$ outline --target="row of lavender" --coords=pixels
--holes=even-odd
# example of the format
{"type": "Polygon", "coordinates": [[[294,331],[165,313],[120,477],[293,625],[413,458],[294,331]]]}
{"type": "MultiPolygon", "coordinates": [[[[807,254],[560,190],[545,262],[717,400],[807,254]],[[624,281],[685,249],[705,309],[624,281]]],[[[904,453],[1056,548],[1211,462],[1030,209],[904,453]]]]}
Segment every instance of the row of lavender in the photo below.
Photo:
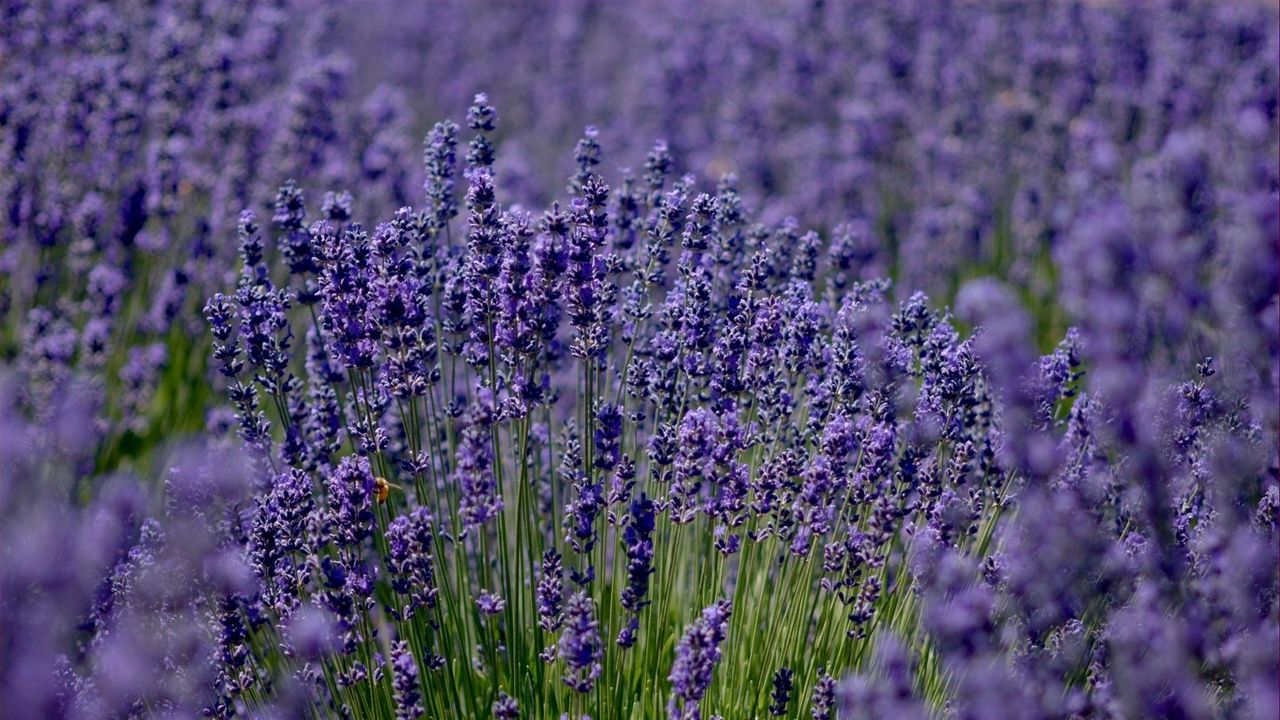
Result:
{"type": "MultiPolygon", "coordinates": [[[[403,209],[369,233],[351,219],[349,198],[330,194],[313,222],[295,186],[279,190],[267,243],[252,211],[239,218],[242,270],[233,294],[215,295],[205,307],[244,451],[178,465],[167,480],[166,522],[149,521],[127,485],[107,486],[93,509],[67,518],[64,511],[26,515],[9,547],[38,557],[41,540],[92,543],[83,567],[23,562],[10,579],[40,588],[9,619],[27,672],[60,672],[62,684],[27,684],[16,698],[84,716],[161,709],[240,713],[544,717],[834,715],[897,717],[945,706],[965,717],[1006,716],[1012,706],[1032,717],[1263,714],[1275,705],[1275,412],[1259,398],[1274,390],[1275,345],[1185,369],[1194,380],[1170,384],[1180,369],[1149,363],[1128,322],[1161,320],[1120,282],[1088,292],[1138,311],[1089,318],[1050,355],[1036,360],[1027,318],[1012,293],[991,279],[965,285],[957,308],[980,332],[967,340],[919,294],[894,306],[884,283],[855,281],[823,255],[819,235],[751,223],[729,180],[709,195],[670,175],[671,158],[655,147],[641,176],[610,190],[595,173],[601,151],[590,133],[578,146],[570,199],[537,216],[498,204],[492,185],[494,111],[481,98],[468,115],[464,208],[454,202],[457,128],[444,122],[429,137],[427,209],[403,209]],[[179,671],[146,681],[153,663],[179,671]]],[[[73,406],[54,434],[40,439],[8,487],[15,498],[65,492],[55,461],[89,436],[73,406]]],[[[1236,296],[1231,327],[1265,338],[1268,307],[1250,313],[1236,296]]],[[[1077,250],[1103,254],[1129,238],[1094,234],[1077,250]]],[[[1204,330],[1196,340],[1207,348],[1237,335],[1204,330]]]]}
{"type": "MultiPolygon", "coordinates": [[[[468,114],[463,159],[456,126],[440,123],[427,138],[424,198],[406,147],[405,115],[391,93],[374,94],[365,124],[342,115],[343,64],[317,50],[342,24],[296,30],[282,7],[137,6],[135,15],[92,12],[5,26],[34,54],[0,112],[14,167],[6,229],[8,340],[22,358],[5,392],[0,657],[5,714],[91,717],[181,713],[442,717],[804,717],[1273,716],[1276,706],[1277,245],[1274,30],[1254,31],[1255,6],[1145,6],[1150,15],[1060,3],[1046,15],[879,6],[845,29],[900,39],[846,68],[889,63],[895,92],[916,93],[932,72],[900,50],[950,22],[1011,23],[1037,42],[1058,27],[1088,93],[1056,120],[1045,97],[1027,89],[1021,137],[958,121],[944,139],[952,171],[908,161],[939,115],[895,125],[893,150],[854,186],[903,196],[893,213],[836,189],[810,209],[814,187],[726,177],[703,194],[695,177],[675,178],[669,145],[652,146],[639,173],[605,180],[595,131],[578,141],[567,197],[539,213],[497,199],[555,194],[519,170],[520,137],[480,98],[468,114]],[[211,415],[212,440],[166,464],[162,506],[127,478],[92,478],[106,441],[163,402],[199,410],[200,398],[165,399],[177,387],[204,387],[206,346],[194,311],[220,286],[204,310],[215,345],[210,364],[233,409],[211,415]],[[1009,178],[982,178],[997,149],[1044,178],[1040,222],[1011,219],[892,248],[941,192],[981,198],[1009,178]],[[131,111],[128,88],[35,83],[33,67],[83,50],[86,72],[146,88],[131,111]],[[189,44],[167,56],[188,91],[120,71],[169,35],[189,44]],[[1137,43],[1138,80],[1099,71],[1126,66],[1115,46],[1096,58],[1063,17],[1137,43]],[[1056,332],[1035,294],[1042,291],[1078,326],[1040,360],[1032,339],[1056,332]],[[985,268],[1014,280],[964,283],[955,318],[910,289],[938,292],[985,268]],[[1210,56],[1218,69],[1197,80],[1180,64],[1154,72],[1171,48],[1210,56]],[[844,225],[827,235],[769,219],[786,206],[844,225]],[[952,251],[1001,261],[914,272],[952,251]],[[266,191],[288,176],[339,192],[266,191]],[[763,198],[765,224],[753,223],[738,188],[763,198]],[[292,37],[305,71],[283,72],[292,37]],[[47,107],[61,108],[68,126],[43,124],[47,107]],[[62,214],[75,200],[98,212],[62,214]],[[73,118],[79,102],[104,114],[73,118]],[[378,212],[414,200],[424,209],[378,212]]],[[[972,102],[982,117],[1018,97],[997,94],[1000,62],[956,49],[983,79],[972,102]]],[[[751,136],[786,138],[820,123],[770,110],[785,125],[751,136]]],[[[710,173],[703,139],[678,146],[710,173]]],[[[842,73],[833,48],[807,74],[842,73]]],[[[1049,75],[1014,64],[1019,78],[1038,87],[1049,75]]],[[[691,104],[678,117],[712,117],[691,104]]]]}
{"type": "Polygon", "coordinates": [[[458,115],[480,88],[505,110],[504,157],[498,179],[513,197],[544,205],[553,199],[565,163],[560,149],[575,141],[585,121],[596,122],[614,163],[637,167],[653,138],[664,138],[685,167],[712,181],[728,171],[738,176],[743,194],[771,223],[793,214],[814,227],[847,226],[868,277],[893,271],[904,290],[949,295],[965,272],[997,272],[1051,302],[1056,249],[1101,199],[1118,195],[1133,203],[1160,206],[1175,201],[1149,185],[1151,176],[1172,175],[1175,183],[1206,182],[1206,216],[1216,216],[1224,203],[1264,201],[1275,168],[1279,35],[1269,3],[1144,0],[1133,2],[945,2],[914,0],[669,3],[659,0],[625,3],[540,1],[499,9],[460,0],[368,18],[357,11],[339,15],[357,41],[379,47],[380,78],[426,98],[428,120],[458,115]]]}
{"type": "MultiPolygon", "coordinates": [[[[1083,309],[1059,302],[1059,268],[1072,266],[1067,240],[1126,205],[1146,244],[1168,245],[1150,257],[1187,316],[1202,312],[1205,299],[1187,286],[1207,283],[1190,268],[1249,262],[1249,255],[1227,256],[1217,238],[1266,210],[1277,176],[1276,116],[1280,45],[1273,10],[1258,2],[823,3],[589,3],[552,1],[497,8],[469,2],[437,2],[376,12],[320,1],[102,3],[12,2],[5,7],[3,81],[0,85],[0,158],[8,169],[0,186],[0,355],[20,361],[35,386],[63,381],[68,365],[108,380],[101,411],[112,443],[131,430],[154,442],[157,427],[199,428],[208,395],[153,390],[197,370],[204,354],[172,329],[197,330],[202,301],[229,278],[234,218],[242,207],[262,208],[289,177],[316,191],[357,187],[362,218],[412,203],[422,178],[411,156],[431,121],[461,114],[478,87],[503,105],[501,190],[521,202],[547,205],[568,168],[564,152],[588,120],[597,124],[614,161],[601,172],[616,183],[619,163],[637,168],[656,137],[706,182],[733,171],[745,198],[771,223],[790,215],[830,233],[862,279],[893,276],[903,297],[918,289],[949,303],[963,278],[990,273],[1011,281],[1035,317],[1038,343],[1044,350],[1083,309]],[[1194,217],[1177,225],[1178,206],[1191,204],[1194,217]]],[[[113,468],[121,454],[113,445],[98,464],[113,468]]]]}
{"type": "Polygon", "coordinates": [[[201,429],[211,395],[189,378],[204,376],[208,347],[199,311],[207,295],[234,276],[234,220],[241,209],[269,202],[279,184],[294,176],[325,186],[361,186],[370,209],[395,208],[406,202],[416,166],[398,162],[415,153],[407,111],[400,96],[385,90],[357,98],[351,86],[352,61],[335,46],[331,15],[318,4],[277,0],[245,2],[75,2],[7,2],[0,10],[0,206],[0,358],[14,363],[22,377],[23,403],[36,414],[47,413],[51,395],[70,382],[93,394],[103,440],[96,464],[110,468],[176,429],[189,433],[201,429]]]}

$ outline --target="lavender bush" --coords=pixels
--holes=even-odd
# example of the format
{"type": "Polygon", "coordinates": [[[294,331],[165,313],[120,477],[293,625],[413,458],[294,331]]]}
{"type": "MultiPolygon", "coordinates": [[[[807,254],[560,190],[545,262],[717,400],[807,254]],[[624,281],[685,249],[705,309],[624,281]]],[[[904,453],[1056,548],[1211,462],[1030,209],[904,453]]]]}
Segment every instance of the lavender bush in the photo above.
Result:
{"type": "Polygon", "coordinates": [[[208,350],[199,311],[206,297],[233,275],[234,243],[226,241],[240,208],[268,201],[278,185],[293,175],[323,185],[361,183],[368,208],[399,207],[413,182],[386,162],[412,145],[402,98],[387,87],[374,91],[362,102],[352,94],[350,58],[331,47],[330,13],[325,7],[279,2],[13,2],[0,11],[0,161],[5,168],[0,194],[0,355],[19,369],[22,401],[35,414],[48,412],[49,397],[72,377],[97,388],[101,467],[109,468],[176,428],[198,430],[211,397],[201,382],[208,350]]]}
{"type": "Polygon", "coordinates": [[[0,150],[9,163],[3,197],[0,350],[0,717],[711,718],[1272,718],[1280,711],[1280,144],[1277,133],[1280,34],[1273,9],[1250,3],[1059,3],[1000,5],[914,3],[526,5],[506,9],[454,2],[371,13],[317,3],[20,4],[4,9],[0,150]]]}

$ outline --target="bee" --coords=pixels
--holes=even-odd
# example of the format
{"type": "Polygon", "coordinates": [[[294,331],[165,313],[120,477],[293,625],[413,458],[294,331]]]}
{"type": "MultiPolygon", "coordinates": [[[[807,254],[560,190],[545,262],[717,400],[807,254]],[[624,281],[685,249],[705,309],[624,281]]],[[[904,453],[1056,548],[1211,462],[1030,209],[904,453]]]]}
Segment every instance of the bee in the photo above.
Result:
{"type": "Polygon", "coordinates": [[[374,493],[376,501],[380,503],[385,503],[388,499],[392,485],[384,478],[380,476],[376,476],[374,493]]]}

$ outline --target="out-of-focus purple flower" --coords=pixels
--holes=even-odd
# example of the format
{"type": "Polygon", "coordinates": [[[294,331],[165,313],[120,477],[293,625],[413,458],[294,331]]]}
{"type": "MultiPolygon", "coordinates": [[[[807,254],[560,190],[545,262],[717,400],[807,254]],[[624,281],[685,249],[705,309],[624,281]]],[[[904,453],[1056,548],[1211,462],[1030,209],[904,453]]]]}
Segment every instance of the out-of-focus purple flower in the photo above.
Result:
{"type": "Polygon", "coordinates": [[[305,605],[294,612],[293,616],[287,623],[284,636],[292,653],[304,660],[317,660],[337,648],[336,635],[333,618],[323,609],[310,605],[305,605]]]}
{"type": "Polygon", "coordinates": [[[498,697],[493,703],[492,708],[492,712],[496,720],[517,720],[520,716],[519,703],[504,691],[499,693],[498,697]]]}
{"type": "Polygon", "coordinates": [[[419,688],[418,667],[406,641],[398,641],[392,646],[391,655],[392,684],[395,706],[395,720],[418,720],[425,712],[421,704],[421,694],[419,688]]]}
{"type": "Polygon", "coordinates": [[[501,614],[506,609],[506,601],[500,596],[483,589],[476,598],[476,605],[482,614],[490,616],[501,614]]]}
{"type": "Polygon", "coordinates": [[[811,706],[811,714],[812,720],[834,720],[836,697],[836,683],[834,678],[826,672],[824,668],[819,668],[817,681],[814,688],[811,706]]]}
{"type": "Polygon", "coordinates": [[[913,693],[912,668],[909,652],[897,639],[887,635],[878,635],[876,645],[876,651],[871,663],[872,671],[852,676],[841,682],[836,692],[838,706],[837,717],[855,720],[873,720],[892,717],[907,720],[923,720],[929,716],[923,704],[913,693]]]}

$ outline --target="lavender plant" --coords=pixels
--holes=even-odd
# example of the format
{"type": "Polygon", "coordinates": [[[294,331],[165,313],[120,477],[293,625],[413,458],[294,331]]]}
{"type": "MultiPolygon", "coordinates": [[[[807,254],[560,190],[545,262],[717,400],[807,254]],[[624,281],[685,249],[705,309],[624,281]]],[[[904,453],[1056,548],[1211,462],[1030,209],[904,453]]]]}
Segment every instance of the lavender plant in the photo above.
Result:
{"type": "MultiPolygon", "coordinates": [[[[791,214],[818,228],[853,227],[847,248],[868,278],[891,272],[904,291],[923,290],[947,302],[965,278],[992,273],[1009,278],[1035,305],[1047,349],[1070,323],[1054,297],[1061,266],[1052,260],[1102,185],[1125,189],[1174,136],[1204,144],[1203,171],[1233,192],[1204,194],[1212,205],[1239,191],[1264,198],[1275,177],[1280,40],[1273,3],[1151,0],[1107,4],[1082,0],[991,4],[925,0],[853,2],[723,0],[688,4],[649,2],[597,5],[545,0],[499,10],[459,0],[382,15],[353,11],[343,15],[395,84],[418,93],[425,118],[461,114],[476,87],[487,88],[511,120],[501,130],[508,167],[498,175],[523,202],[545,204],[553,200],[567,163],[564,153],[589,118],[613,156],[639,166],[652,138],[662,137],[684,165],[712,182],[728,171],[737,175],[740,192],[772,223],[791,214]]],[[[1202,227],[1218,225],[1225,215],[1209,212],[1202,227]]]]}
{"type": "MultiPolygon", "coordinates": [[[[245,439],[266,471],[310,478],[318,500],[297,544],[306,560],[275,609],[316,603],[334,613],[341,642],[316,689],[314,712],[485,717],[511,711],[577,717],[829,714],[833,705],[874,709],[881,684],[834,686],[829,678],[902,662],[893,701],[989,718],[1013,698],[1032,717],[1112,712],[1124,716],[1175,706],[1191,714],[1267,703],[1248,690],[1258,669],[1199,654],[1185,634],[1173,636],[1190,670],[1118,697],[1110,688],[1153,651],[1148,637],[1123,634],[1134,612],[1182,618],[1225,612],[1187,569],[1213,563],[1191,536],[1238,537],[1256,553],[1275,545],[1275,528],[1229,506],[1262,507],[1273,483],[1260,417],[1238,396],[1233,433],[1184,426],[1209,421],[1204,380],[1183,387],[1168,430],[1178,441],[1124,435],[1125,397],[1107,385],[1112,360],[1100,352],[1086,372],[1083,350],[1110,330],[1087,324],[1042,358],[1031,344],[1028,319],[1012,293],[994,280],[967,284],[958,307],[980,330],[968,339],[920,293],[894,304],[886,281],[826,284],[840,269],[816,234],[749,223],[729,180],[713,196],[660,171],[647,178],[648,196],[617,198],[592,169],[599,152],[589,130],[566,199],[535,219],[497,201],[489,139],[497,114],[477,95],[466,166],[465,227],[449,229],[445,171],[435,169],[426,210],[403,209],[370,232],[342,212],[310,224],[318,298],[304,314],[287,307],[314,279],[295,272],[278,288],[261,266],[247,262],[237,290],[238,322],[228,320],[221,295],[207,308],[225,348],[241,348],[247,362],[230,368],[245,439]],[[1179,453],[1203,453],[1226,442],[1237,474],[1233,499],[1210,498],[1192,482],[1175,499],[1141,473],[1153,472],[1182,488],[1179,453]],[[307,402],[319,396],[338,422],[315,434],[307,402]],[[312,347],[294,350],[289,339],[306,335],[312,347]],[[906,644],[880,658],[892,635],[906,644]],[[383,656],[396,658],[394,672],[379,671],[383,656]],[[1186,697],[1166,696],[1175,680],[1186,697]]],[[[1247,644],[1276,633],[1272,564],[1256,574],[1220,632],[1247,644]]],[[[243,256],[257,261],[263,239],[242,222],[243,256]]]]}
{"type": "Polygon", "coordinates": [[[0,184],[0,350],[10,365],[0,388],[0,717],[717,718],[1270,718],[1280,712],[1280,538],[1280,250],[1279,35],[1273,9],[1247,2],[1058,3],[1022,5],[879,2],[486,6],[446,3],[386,15],[304,3],[19,4],[0,12],[0,154],[11,169],[0,184]],[[435,123],[418,153],[407,139],[442,109],[464,121],[435,123]],[[364,89],[372,68],[412,93],[364,89]],[[203,422],[208,438],[178,442],[203,422]]]}
{"type": "Polygon", "coordinates": [[[398,155],[408,138],[407,112],[393,90],[378,91],[357,108],[345,83],[351,69],[328,41],[329,10],[319,5],[276,2],[126,2],[18,2],[5,5],[0,41],[0,160],[7,170],[0,186],[0,358],[18,367],[24,404],[32,414],[49,413],[48,400],[74,376],[82,389],[97,387],[100,446],[96,463],[107,469],[157,443],[167,430],[199,431],[212,398],[201,381],[208,350],[199,311],[208,295],[224,283],[237,247],[226,240],[240,208],[261,205],[290,174],[327,185],[361,182],[368,207],[398,207],[412,183],[388,157],[398,155]]]}

